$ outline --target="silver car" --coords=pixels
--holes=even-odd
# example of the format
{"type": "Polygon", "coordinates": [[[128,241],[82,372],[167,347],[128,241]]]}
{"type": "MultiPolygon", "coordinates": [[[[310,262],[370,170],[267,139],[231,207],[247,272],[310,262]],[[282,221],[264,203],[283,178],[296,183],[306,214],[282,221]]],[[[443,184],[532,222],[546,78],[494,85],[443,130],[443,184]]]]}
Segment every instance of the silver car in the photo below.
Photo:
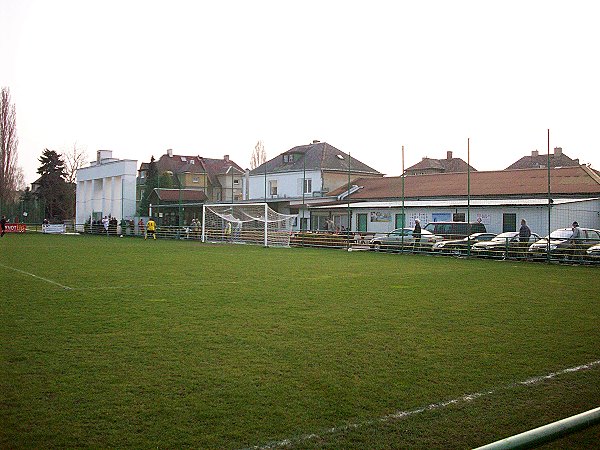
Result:
{"type": "Polygon", "coordinates": [[[589,258],[596,259],[600,259],[600,243],[595,245],[594,245],[586,250],[586,254],[589,258]]]}
{"type": "Polygon", "coordinates": [[[576,256],[581,257],[585,254],[587,249],[600,242],[600,230],[585,228],[580,228],[581,232],[581,237],[575,240],[571,239],[573,232],[571,228],[561,228],[551,232],[549,242],[547,236],[531,245],[528,250],[529,254],[534,258],[545,257],[549,246],[550,256],[563,257],[571,257],[576,256]]]}
{"type": "Polygon", "coordinates": [[[393,250],[401,250],[404,248],[413,248],[421,250],[427,250],[431,248],[433,244],[442,240],[442,237],[436,235],[426,230],[422,230],[420,240],[417,246],[415,248],[415,239],[413,235],[413,229],[409,228],[400,228],[394,230],[391,232],[384,235],[376,235],[369,243],[370,249],[378,251],[393,250]]]}

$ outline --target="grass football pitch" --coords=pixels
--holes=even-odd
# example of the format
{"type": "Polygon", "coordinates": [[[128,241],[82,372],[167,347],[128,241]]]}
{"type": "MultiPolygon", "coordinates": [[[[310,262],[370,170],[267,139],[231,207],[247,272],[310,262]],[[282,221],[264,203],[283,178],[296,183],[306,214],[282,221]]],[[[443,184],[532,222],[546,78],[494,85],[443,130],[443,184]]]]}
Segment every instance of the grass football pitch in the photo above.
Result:
{"type": "MultiPolygon", "coordinates": [[[[481,445],[600,406],[600,269],[593,267],[310,249],[282,249],[240,245],[212,245],[195,242],[78,236],[31,235],[7,235],[0,239],[0,448],[152,448],[467,448],[481,445]]],[[[559,448],[590,448],[598,445],[600,430],[598,425],[550,445],[559,448]]]]}

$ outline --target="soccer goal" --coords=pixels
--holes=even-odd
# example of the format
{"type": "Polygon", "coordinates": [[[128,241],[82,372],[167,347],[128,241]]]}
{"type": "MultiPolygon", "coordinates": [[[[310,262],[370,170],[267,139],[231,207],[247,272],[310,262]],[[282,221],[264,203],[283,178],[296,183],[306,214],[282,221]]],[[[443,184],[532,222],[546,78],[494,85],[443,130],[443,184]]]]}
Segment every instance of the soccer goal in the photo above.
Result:
{"type": "Polygon", "coordinates": [[[265,203],[258,203],[238,204],[231,203],[227,204],[207,204],[203,206],[202,242],[220,242],[243,243],[271,246],[289,246],[292,227],[297,216],[281,214],[273,210],[265,203]]]}

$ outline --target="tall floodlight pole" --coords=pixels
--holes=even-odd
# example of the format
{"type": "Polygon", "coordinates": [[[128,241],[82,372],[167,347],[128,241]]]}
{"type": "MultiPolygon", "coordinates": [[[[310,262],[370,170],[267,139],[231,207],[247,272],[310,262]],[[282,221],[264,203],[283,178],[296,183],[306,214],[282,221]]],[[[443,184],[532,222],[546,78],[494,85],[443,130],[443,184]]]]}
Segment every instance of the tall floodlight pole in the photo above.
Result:
{"type": "Polygon", "coordinates": [[[467,212],[467,227],[468,237],[467,246],[468,244],[467,256],[470,256],[470,232],[469,228],[470,224],[470,171],[470,138],[468,138],[467,147],[468,147],[467,162],[467,181],[468,185],[467,190],[468,197],[467,212]]]}
{"type": "Polygon", "coordinates": [[[230,168],[231,172],[231,202],[233,205],[234,201],[234,174],[233,167],[231,164],[230,168]]]}
{"type": "Polygon", "coordinates": [[[550,154],[550,131],[548,128],[547,133],[547,162],[548,194],[548,228],[547,251],[547,261],[550,261],[550,244],[551,222],[550,224],[551,218],[551,202],[552,204],[551,195],[551,187],[550,154]]]}

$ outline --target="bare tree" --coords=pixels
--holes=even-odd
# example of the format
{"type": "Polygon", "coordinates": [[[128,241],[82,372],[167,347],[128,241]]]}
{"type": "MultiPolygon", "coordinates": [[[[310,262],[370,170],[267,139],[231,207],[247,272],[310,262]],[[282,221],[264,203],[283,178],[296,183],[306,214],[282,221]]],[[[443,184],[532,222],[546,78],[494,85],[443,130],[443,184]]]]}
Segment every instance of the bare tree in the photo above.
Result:
{"type": "Polygon", "coordinates": [[[76,179],[76,174],[78,169],[83,167],[87,161],[88,157],[86,148],[79,146],[77,142],[74,142],[72,148],[62,151],[62,157],[65,166],[64,169],[65,174],[65,178],[68,183],[75,183],[76,179]]]}
{"type": "Polygon", "coordinates": [[[259,140],[255,146],[251,157],[250,166],[251,169],[254,169],[266,162],[266,153],[264,147],[263,141],[259,140]]]}
{"type": "Polygon", "coordinates": [[[17,154],[18,140],[16,128],[16,112],[15,105],[11,103],[10,89],[6,87],[2,87],[0,97],[0,205],[13,202],[15,198],[20,180],[20,175],[22,175],[17,165],[17,154]]]}

